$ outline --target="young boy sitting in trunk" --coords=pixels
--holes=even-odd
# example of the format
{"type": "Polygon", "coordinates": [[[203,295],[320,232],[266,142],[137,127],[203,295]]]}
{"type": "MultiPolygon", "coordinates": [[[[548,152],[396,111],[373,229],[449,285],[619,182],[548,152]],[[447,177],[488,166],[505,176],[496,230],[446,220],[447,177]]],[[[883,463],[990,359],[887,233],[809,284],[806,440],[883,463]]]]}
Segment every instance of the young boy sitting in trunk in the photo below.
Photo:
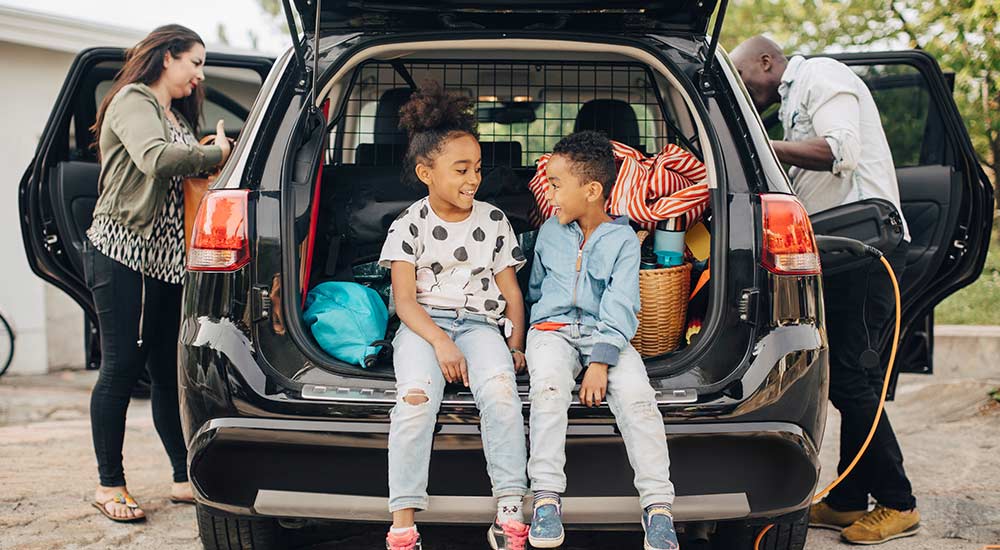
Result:
{"type": "Polygon", "coordinates": [[[526,301],[533,303],[526,351],[531,384],[529,476],[535,503],[528,541],[536,548],[555,548],[564,541],[560,495],[566,488],[565,447],[569,408],[576,377],[586,367],[578,401],[590,407],[600,406],[605,397],[618,423],[635,476],[635,484],[640,497],[646,550],[673,550],[678,548],[671,512],[675,490],[669,476],[669,459],[663,421],[641,357],[629,343],[638,326],[640,244],[626,217],[611,219],[604,207],[617,175],[612,144],[603,134],[588,131],[571,134],[556,145],[547,166],[549,186],[546,197],[556,208],[556,214],[544,223],[538,235],[526,301]]]}

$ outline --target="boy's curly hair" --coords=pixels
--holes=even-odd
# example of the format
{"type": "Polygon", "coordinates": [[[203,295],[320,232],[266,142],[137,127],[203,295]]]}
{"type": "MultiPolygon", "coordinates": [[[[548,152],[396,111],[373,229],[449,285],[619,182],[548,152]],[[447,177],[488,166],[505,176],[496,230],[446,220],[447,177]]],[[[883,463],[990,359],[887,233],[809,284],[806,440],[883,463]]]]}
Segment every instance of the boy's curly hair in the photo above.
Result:
{"type": "Polygon", "coordinates": [[[410,140],[404,162],[405,172],[410,178],[415,178],[415,168],[418,162],[432,164],[434,159],[448,140],[461,135],[470,135],[478,139],[477,121],[472,109],[472,99],[461,94],[444,90],[440,83],[429,80],[423,83],[400,109],[400,118],[399,127],[407,132],[410,140]]]}
{"type": "Polygon", "coordinates": [[[587,130],[576,132],[561,139],[553,148],[553,155],[563,155],[571,161],[571,171],[585,182],[596,181],[602,185],[603,195],[606,200],[610,196],[617,174],[613,147],[608,137],[596,131],[587,130]]]}

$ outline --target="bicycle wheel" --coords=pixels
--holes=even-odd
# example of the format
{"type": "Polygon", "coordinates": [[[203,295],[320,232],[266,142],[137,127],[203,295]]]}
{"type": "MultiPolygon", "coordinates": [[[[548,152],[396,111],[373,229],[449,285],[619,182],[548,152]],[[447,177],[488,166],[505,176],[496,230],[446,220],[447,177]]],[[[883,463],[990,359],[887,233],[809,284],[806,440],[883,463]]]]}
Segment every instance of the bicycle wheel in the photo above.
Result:
{"type": "Polygon", "coordinates": [[[14,353],[15,334],[12,328],[4,316],[0,313],[0,377],[6,372],[12,361],[14,353]]]}

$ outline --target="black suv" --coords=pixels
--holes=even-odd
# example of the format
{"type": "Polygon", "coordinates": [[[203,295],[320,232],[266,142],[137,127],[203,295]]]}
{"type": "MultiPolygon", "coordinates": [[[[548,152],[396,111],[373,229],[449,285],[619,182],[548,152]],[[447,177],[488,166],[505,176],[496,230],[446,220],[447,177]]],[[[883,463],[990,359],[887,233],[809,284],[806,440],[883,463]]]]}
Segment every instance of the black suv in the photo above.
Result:
{"type": "MultiPolygon", "coordinates": [[[[387,522],[387,414],[397,399],[389,357],[365,370],[336,360],[321,350],[300,317],[307,289],[325,280],[355,280],[388,294],[388,275],[374,264],[391,220],[421,194],[399,180],[406,137],[397,127],[399,108],[419,81],[430,78],[476,99],[485,173],[478,198],[503,208],[528,251],[537,226],[528,184],[537,158],[573,130],[595,129],[652,155],[671,142],[687,149],[706,164],[710,186],[711,275],[701,331],[687,346],[646,362],[668,433],[677,498],[674,511],[683,531],[709,535],[716,548],[749,548],[758,526],[776,522],[762,548],[801,548],[805,541],[805,512],[816,487],[827,403],[828,365],[819,272],[799,260],[817,255],[806,216],[769,144],[765,127],[726,55],[707,38],[715,1],[611,2],[429,1],[422,4],[295,0],[285,5],[305,22],[301,40],[275,60],[209,54],[209,120],[225,108],[227,121],[243,123],[234,153],[200,208],[185,287],[179,361],[180,398],[203,543],[211,549],[276,545],[280,517],[387,522]],[[238,99],[256,96],[249,108],[238,99]]],[[[899,363],[905,369],[931,373],[934,306],[982,271],[992,223],[992,193],[952,99],[950,81],[922,51],[836,56],[865,77],[884,116],[912,239],[903,291],[903,341],[899,363]]],[[[88,142],[96,102],[122,60],[121,50],[97,49],[83,52],[72,67],[20,189],[20,214],[26,252],[35,272],[73,297],[94,321],[92,301],[81,274],[80,250],[96,194],[98,167],[88,142]]],[[[575,403],[570,409],[565,516],[567,524],[638,527],[637,499],[625,450],[607,406],[591,409],[575,403]]],[[[430,473],[431,509],[420,514],[423,523],[484,523],[493,515],[473,396],[463,387],[449,386],[440,412],[430,473]]],[[[527,414],[528,379],[518,381],[527,414]]]]}

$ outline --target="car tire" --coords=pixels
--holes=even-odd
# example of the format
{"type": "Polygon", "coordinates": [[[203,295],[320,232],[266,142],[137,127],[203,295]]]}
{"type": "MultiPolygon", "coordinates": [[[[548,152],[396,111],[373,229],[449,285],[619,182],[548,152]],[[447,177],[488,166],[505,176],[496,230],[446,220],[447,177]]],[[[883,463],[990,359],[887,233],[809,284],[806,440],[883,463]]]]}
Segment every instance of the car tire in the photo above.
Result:
{"type": "Polygon", "coordinates": [[[773,524],[761,542],[757,550],[804,550],[808,533],[808,508],[769,520],[761,520],[720,523],[713,538],[712,550],[754,550],[754,543],[760,532],[769,524],[773,524]]]}
{"type": "Polygon", "coordinates": [[[200,539],[206,550],[269,550],[281,548],[279,544],[280,527],[277,520],[261,518],[252,518],[224,515],[213,511],[200,504],[196,504],[196,512],[200,539]]]}

